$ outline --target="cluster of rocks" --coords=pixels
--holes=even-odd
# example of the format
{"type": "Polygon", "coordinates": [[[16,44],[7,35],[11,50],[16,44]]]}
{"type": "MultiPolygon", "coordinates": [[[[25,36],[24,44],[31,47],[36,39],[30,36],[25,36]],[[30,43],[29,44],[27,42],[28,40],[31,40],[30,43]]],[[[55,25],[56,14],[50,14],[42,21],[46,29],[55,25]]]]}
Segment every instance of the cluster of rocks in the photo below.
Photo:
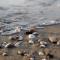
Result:
{"type": "MultiPolygon", "coordinates": [[[[39,33],[36,30],[30,30],[25,32],[24,34],[25,34],[25,36],[27,36],[28,39],[28,42],[26,43],[31,44],[32,47],[32,46],[37,44],[37,47],[35,47],[35,49],[33,50],[32,54],[26,52],[26,51],[21,51],[19,50],[17,51],[17,55],[26,56],[29,58],[29,60],[35,60],[35,55],[34,54],[36,51],[39,56],[42,57],[41,60],[48,60],[49,58],[53,58],[54,56],[52,54],[50,54],[50,52],[49,52],[46,54],[46,51],[44,51],[45,48],[47,48],[48,45],[49,45],[48,40],[51,44],[54,44],[57,45],[57,46],[60,45],[60,40],[58,40],[58,38],[56,36],[49,36],[46,41],[45,40],[37,38],[39,37],[39,33]],[[42,49],[42,51],[39,51],[37,52],[37,49],[42,49]],[[46,56],[46,57],[43,57],[43,56],[46,56]],[[37,43],[35,43],[37,41],[37,43]],[[36,49],[37,48],[37,49],[36,49]],[[43,49],[42,48],[43,48],[43,49]],[[35,49],[36,49],[36,50],[35,49]],[[48,57],[48,58],[47,57],[48,57]]],[[[24,42],[24,37],[20,35],[9,36],[9,40],[14,42],[9,42],[7,43],[7,42],[4,42],[0,44],[0,48],[9,49],[9,48],[11,49],[11,48],[19,48],[20,45],[21,43],[21,42],[24,42]]],[[[7,52],[4,52],[2,53],[3,56],[8,56],[8,53],[7,52]]],[[[26,37],[25,38],[26,38],[26,37]]],[[[33,47],[34,48],[34,47],[33,47]]],[[[32,49],[31,49],[32,50],[32,49]]]]}

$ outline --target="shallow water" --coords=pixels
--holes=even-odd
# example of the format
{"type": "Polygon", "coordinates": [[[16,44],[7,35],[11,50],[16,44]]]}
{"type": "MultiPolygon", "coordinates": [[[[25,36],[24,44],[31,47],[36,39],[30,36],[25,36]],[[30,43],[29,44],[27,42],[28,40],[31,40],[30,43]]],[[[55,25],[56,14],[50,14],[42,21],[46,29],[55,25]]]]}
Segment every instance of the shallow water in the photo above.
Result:
{"type": "Polygon", "coordinates": [[[60,0],[21,0],[23,1],[19,0],[12,0],[14,1],[10,0],[3,0],[5,1],[1,0],[0,1],[0,26],[5,26],[5,28],[13,28],[13,30],[15,26],[26,25],[34,24],[37,25],[44,25],[55,24],[60,23],[60,19],[59,21],[60,17],[60,0]]]}

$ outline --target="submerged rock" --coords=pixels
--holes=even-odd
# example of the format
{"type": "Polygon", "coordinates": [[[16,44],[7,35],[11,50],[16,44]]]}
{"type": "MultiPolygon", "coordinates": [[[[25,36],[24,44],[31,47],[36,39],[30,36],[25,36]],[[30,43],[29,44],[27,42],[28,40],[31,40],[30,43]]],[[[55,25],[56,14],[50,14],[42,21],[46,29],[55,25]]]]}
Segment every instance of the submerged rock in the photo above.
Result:
{"type": "Polygon", "coordinates": [[[23,40],[23,36],[19,36],[18,42],[19,41],[23,40]]]}
{"type": "Polygon", "coordinates": [[[16,32],[20,32],[21,31],[21,27],[18,27],[18,25],[15,29],[16,32]]]}

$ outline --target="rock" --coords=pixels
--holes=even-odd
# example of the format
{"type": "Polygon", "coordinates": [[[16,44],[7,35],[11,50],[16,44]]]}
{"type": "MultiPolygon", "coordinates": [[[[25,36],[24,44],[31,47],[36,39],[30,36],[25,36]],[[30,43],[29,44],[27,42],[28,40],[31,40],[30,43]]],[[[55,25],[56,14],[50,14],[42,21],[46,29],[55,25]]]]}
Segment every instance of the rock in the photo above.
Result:
{"type": "Polygon", "coordinates": [[[48,60],[45,58],[41,59],[44,60],[48,60]]]}
{"type": "Polygon", "coordinates": [[[2,45],[4,48],[5,46],[7,43],[8,42],[3,42],[2,45]]]}
{"type": "Polygon", "coordinates": [[[20,52],[22,53],[19,52],[21,56],[25,56],[26,52],[24,51],[20,52]]]}
{"type": "Polygon", "coordinates": [[[29,40],[29,44],[33,44],[35,42],[33,40],[29,40]]]}
{"type": "Polygon", "coordinates": [[[3,48],[2,44],[0,44],[0,49],[3,48]]]}
{"type": "Polygon", "coordinates": [[[60,45],[60,39],[58,42],[57,40],[57,45],[60,45]]]}
{"type": "Polygon", "coordinates": [[[20,55],[22,56],[26,56],[23,54],[26,54],[22,52],[20,55]]]}
{"type": "Polygon", "coordinates": [[[17,54],[20,55],[21,53],[21,51],[18,51],[17,54]]]}
{"type": "Polygon", "coordinates": [[[15,46],[13,44],[9,43],[5,45],[5,48],[14,48],[15,46]]]}
{"type": "Polygon", "coordinates": [[[44,45],[40,45],[41,48],[46,48],[46,46],[44,45]]]}
{"type": "Polygon", "coordinates": [[[39,44],[40,42],[40,41],[43,39],[38,39],[39,44]]]}
{"type": "Polygon", "coordinates": [[[32,34],[36,31],[35,28],[30,28],[28,31],[27,30],[25,34],[27,35],[32,34]]]}
{"type": "Polygon", "coordinates": [[[44,45],[42,44],[47,45],[47,42],[43,41],[40,41],[40,44],[42,45],[44,45]]]}
{"type": "Polygon", "coordinates": [[[20,41],[21,42],[16,42],[14,46],[17,47],[19,47],[22,42],[20,41]]]}
{"type": "Polygon", "coordinates": [[[23,56],[27,56],[27,55],[26,51],[18,51],[17,54],[23,56]]]}
{"type": "Polygon", "coordinates": [[[6,56],[7,56],[9,55],[5,52],[1,55],[6,56]]]}
{"type": "Polygon", "coordinates": [[[40,51],[37,53],[41,56],[45,54],[41,51],[40,51]]]}
{"type": "Polygon", "coordinates": [[[30,58],[30,60],[36,60],[34,58],[30,58]]]}
{"type": "Polygon", "coordinates": [[[15,31],[18,32],[22,31],[21,30],[21,27],[16,27],[15,31]]]}
{"type": "Polygon", "coordinates": [[[30,55],[27,53],[23,55],[25,55],[25,56],[29,57],[30,55]]]}
{"type": "Polygon", "coordinates": [[[33,35],[38,36],[38,33],[37,32],[33,32],[33,35]]]}
{"type": "Polygon", "coordinates": [[[28,31],[24,34],[28,35],[34,33],[32,31],[28,31]]]}
{"type": "Polygon", "coordinates": [[[57,37],[55,36],[49,36],[49,41],[52,42],[52,43],[57,42],[57,37]]]}
{"type": "Polygon", "coordinates": [[[48,53],[47,56],[51,59],[55,58],[54,57],[52,54],[48,53]]]}
{"type": "Polygon", "coordinates": [[[18,40],[19,38],[19,36],[9,36],[9,40],[18,40]]]}
{"type": "Polygon", "coordinates": [[[40,47],[45,48],[46,47],[48,43],[44,41],[40,41],[40,47]]]}
{"type": "Polygon", "coordinates": [[[32,34],[29,34],[28,37],[29,39],[33,39],[37,37],[36,36],[32,34]]]}
{"type": "Polygon", "coordinates": [[[19,36],[18,42],[19,41],[23,40],[23,36],[19,36]]]}

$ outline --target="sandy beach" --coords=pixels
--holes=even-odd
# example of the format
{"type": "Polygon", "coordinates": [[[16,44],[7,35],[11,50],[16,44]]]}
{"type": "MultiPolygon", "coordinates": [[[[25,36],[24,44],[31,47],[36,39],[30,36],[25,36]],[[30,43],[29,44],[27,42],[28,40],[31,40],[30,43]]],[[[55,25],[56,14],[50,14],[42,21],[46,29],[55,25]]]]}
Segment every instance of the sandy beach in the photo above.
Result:
{"type": "MultiPolygon", "coordinates": [[[[60,32],[60,28],[59,27],[56,28],[57,25],[55,26],[55,25],[54,26],[48,26],[44,28],[44,30],[41,31],[40,29],[35,30],[37,31],[37,33],[39,33],[39,36],[37,40],[34,44],[31,45],[28,43],[29,39],[28,39],[27,35],[24,34],[24,38],[23,40],[22,43],[19,48],[13,48],[13,49],[5,49],[5,48],[0,49],[0,60],[29,60],[30,57],[32,57],[32,54],[35,57],[35,60],[42,60],[42,58],[46,58],[47,60],[60,60],[60,46],[57,45],[50,42],[48,39],[48,37],[50,34],[51,36],[55,36],[56,35],[58,37],[58,40],[60,40],[60,34],[58,34],[60,32]],[[43,41],[46,41],[48,43],[48,46],[46,48],[41,48],[38,41],[38,39],[42,39],[43,41]],[[22,56],[17,54],[17,51],[21,50],[20,51],[26,51],[28,55],[29,54],[29,56],[22,56]],[[38,55],[38,51],[42,50],[41,51],[44,51],[45,55],[43,56],[38,55]],[[7,50],[8,53],[8,56],[4,56],[2,54],[5,50],[7,50]],[[51,57],[50,58],[47,56],[48,53],[52,54],[54,57],[51,58],[51,57]],[[46,35],[46,34],[48,34],[46,35]],[[57,35],[56,34],[57,34],[57,35]]],[[[0,36],[0,43],[1,43],[5,41],[5,42],[12,42],[13,43],[17,42],[17,40],[14,41],[12,41],[8,39],[9,36],[0,36]]]]}
{"type": "Polygon", "coordinates": [[[0,60],[60,60],[60,0],[0,0],[0,60]],[[32,26],[34,27],[31,27],[32,26]]]}

